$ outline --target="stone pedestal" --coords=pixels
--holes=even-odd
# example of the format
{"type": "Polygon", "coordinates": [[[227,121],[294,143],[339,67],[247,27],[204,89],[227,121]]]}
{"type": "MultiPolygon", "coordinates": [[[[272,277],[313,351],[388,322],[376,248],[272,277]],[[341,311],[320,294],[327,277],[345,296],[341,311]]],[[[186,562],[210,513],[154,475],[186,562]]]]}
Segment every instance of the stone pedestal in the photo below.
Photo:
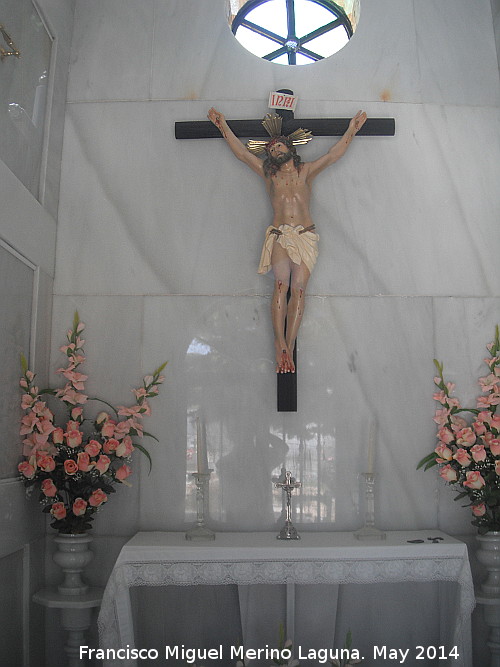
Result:
{"type": "Polygon", "coordinates": [[[491,532],[477,537],[479,545],[476,555],[479,561],[487,567],[488,575],[476,592],[476,601],[483,606],[484,619],[490,630],[487,644],[490,650],[491,656],[490,667],[500,667],[500,532],[491,532]]]}

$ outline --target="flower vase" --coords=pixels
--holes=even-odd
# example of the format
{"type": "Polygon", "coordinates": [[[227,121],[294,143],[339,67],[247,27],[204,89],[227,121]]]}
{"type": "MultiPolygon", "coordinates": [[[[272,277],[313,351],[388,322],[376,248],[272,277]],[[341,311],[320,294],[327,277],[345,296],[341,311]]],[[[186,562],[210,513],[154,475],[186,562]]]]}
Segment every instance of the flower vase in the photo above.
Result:
{"type": "Polygon", "coordinates": [[[56,546],[56,550],[53,555],[53,559],[56,564],[60,566],[64,574],[64,580],[58,587],[59,594],[68,595],[81,595],[85,593],[89,590],[89,586],[83,581],[81,576],[85,568],[92,560],[94,556],[93,552],[88,548],[93,539],[91,536],[85,533],[79,534],[64,534],[60,533],[54,539],[56,546]]]}
{"type": "Polygon", "coordinates": [[[490,667],[500,667],[500,532],[491,531],[483,535],[478,535],[479,548],[476,553],[476,558],[487,568],[487,577],[482,583],[476,595],[477,603],[483,605],[484,619],[490,630],[487,643],[490,650],[491,658],[490,667]]]}

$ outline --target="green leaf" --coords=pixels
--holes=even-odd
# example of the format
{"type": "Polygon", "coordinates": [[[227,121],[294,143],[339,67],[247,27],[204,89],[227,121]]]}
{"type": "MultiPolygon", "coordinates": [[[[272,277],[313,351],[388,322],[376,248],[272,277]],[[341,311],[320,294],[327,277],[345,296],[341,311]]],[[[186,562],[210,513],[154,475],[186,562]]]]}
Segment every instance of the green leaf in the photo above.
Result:
{"type": "Polygon", "coordinates": [[[45,388],[39,391],[39,395],[46,395],[44,394],[55,395],[57,390],[49,388],[45,388]]]}
{"type": "Polygon", "coordinates": [[[153,376],[155,376],[160,375],[168,363],[168,361],[166,361],[153,372],[153,376]]]}
{"type": "Polygon", "coordinates": [[[106,405],[113,410],[118,419],[118,413],[116,409],[113,405],[102,399],[97,397],[90,397],[86,400],[93,401],[97,401],[102,403],[106,405]]]}
{"type": "Polygon", "coordinates": [[[146,448],[141,445],[136,443],[135,445],[134,443],[134,448],[137,449],[143,453],[147,458],[149,462],[149,470],[148,474],[150,474],[152,469],[152,460],[150,455],[146,448]]]}
{"type": "Polygon", "coordinates": [[[152,434],[148,432],[144,431],[143,432],[143,436],[148,437],[149,437],[155,440],[159,443],[160,442],[158,438],[152,434]]]}
{"type": "Polygon", "coordinates": [[[457,501],[462,499],[463,498],[468,496],[470,494],[466,491],[459,493],[454,499],[454,501],[457,501]]]}
{"type": "Polygon", "coordinates": [[[443,364],[438,361],[437,359],[433,359],[433,361],[439,373],[440,377],[442,377],[443,369],[443,364]]]}
{"type": "Polygon", "coordinates": [[[418,464],[416,469],[418,470],[419,469],[430,462],[433,461],[435,462],[437,454],[434,451],[423,458],[418,464]]]}
{"type": "Polygon", "coordinates": [[[26,358],[24,354],[22,352],[20,355],[21,362],[21,366],[23,374],[25,374],[28,370],[28,363],[26,358]]]}

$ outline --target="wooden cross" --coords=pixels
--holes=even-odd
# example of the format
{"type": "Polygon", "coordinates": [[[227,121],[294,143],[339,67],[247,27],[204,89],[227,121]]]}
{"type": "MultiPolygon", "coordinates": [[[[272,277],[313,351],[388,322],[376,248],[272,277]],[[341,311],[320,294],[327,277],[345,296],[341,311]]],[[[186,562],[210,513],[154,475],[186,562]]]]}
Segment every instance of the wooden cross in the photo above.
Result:
{"type": "MultiPolygon", "coordinates": [[[[342,136],[348,128],[351,118],[309,118],[295,119],[292,110],[275,109],[276,113],[283,118],[281,133],[286,136],[299,128],[310,130],[314,136],[342,136]]],[[[297,345],[296,341],[294,355],[295,373],[277,373],[277,412],[297,412],[297,360],[296,355],[297,345]]],[[[181,121],[175,123],[175,139],[192,139],[223,138],[220,130],[210,121],[181,121]]],[[[228,125],[238,138],[270,138],[262,123],[262,119],[251,120],[227,120],[228,125]]],[[[395,136],[395,118],[368,118],[356,136],[395,136]]],[[[279,93],[294,94],[289,90],[280,90],[279,93]]]]}
{"type": "MultiPolygon", "coordinates": [[[[321,118],[317,119],[307,118],[302,119],[284,118],[282,132],[286,136],[299,128],[304,128],[310,130],[314,136],[342,136],[348,128],[351,118],[321,118]]],[[[211,121],[183,121],[175,123],[175,139],[190,139],[223,138],[219,130],[211,121]]],[[[395,136],[395,118],[368,118],[356,136],[395,136]]],[[[262,124],[262,119],[258,120],[227,120],[228,124],[236,136],[240,138],[254,137],[258,138],[263,137],[270,138],[262,124]]]]}

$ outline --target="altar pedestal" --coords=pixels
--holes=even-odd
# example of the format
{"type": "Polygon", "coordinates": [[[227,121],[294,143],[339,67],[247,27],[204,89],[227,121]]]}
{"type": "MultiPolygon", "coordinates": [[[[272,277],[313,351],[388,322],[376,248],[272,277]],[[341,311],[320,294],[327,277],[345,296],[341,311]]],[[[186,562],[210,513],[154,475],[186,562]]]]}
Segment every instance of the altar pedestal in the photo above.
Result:
{"type": "Polygon", "coordinates": [[[45,607],[61,610],[61,624],[67,635],[65,650],[68,660],[68,667],[82,667],[88,663],[84,660],[80,660],[80,646],[89,644],[84,636],[91,624],[91,617],[92,609],[100,606],[104,590],[100,588],[89,588],[86,593],[71,596],[60,593],[56,587],[39,590],[33,597],[33,601],[45,607]]]}

